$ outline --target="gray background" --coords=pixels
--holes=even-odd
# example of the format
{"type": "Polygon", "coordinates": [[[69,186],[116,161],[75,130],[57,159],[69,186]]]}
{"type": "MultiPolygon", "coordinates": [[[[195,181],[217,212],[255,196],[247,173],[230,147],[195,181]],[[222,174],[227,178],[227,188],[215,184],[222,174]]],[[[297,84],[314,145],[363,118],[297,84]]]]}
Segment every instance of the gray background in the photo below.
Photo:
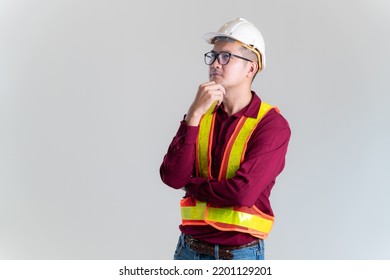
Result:
{"type": "Polygon", "coordinates": [[[224,22],[240,17],[246,18],[259,28],[265,37],[268,68],[256,78],[253,87],[265,101],[278,106],[290,123],[293,132],[284,172],[279,176],[271,197],[276,217],[274,229],[266,243],[266,258],[271,259],[390,259],[389,181],[390,149],[389,109],[390,36],[390,2],[385,0],[349,1],[287,1],[111,1],[93,0],[87,1],[1,0],[0,5],[0,259],[171,259],[179,233],[178,226],[180,222],[178,203],[183,193],[166,187],[159,179],[159,166],[182,117],[191,103],[199,84],[207,80],[207,68],[203,63],[203,53],[211,48],[200,38],[204,33],[218,29],[224,22]]]}

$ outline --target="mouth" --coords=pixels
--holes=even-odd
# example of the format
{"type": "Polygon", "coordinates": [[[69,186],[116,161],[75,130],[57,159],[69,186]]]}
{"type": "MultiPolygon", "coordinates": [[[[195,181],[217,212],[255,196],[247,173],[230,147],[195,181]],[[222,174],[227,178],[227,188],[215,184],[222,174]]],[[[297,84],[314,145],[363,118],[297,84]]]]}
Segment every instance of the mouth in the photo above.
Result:
{"type": "Polygon", "coordinates": [[[211,71],[209,75],[211,77],[218,76],[222,76],[222,74],[218,72],[214,71],[211,71]]]}

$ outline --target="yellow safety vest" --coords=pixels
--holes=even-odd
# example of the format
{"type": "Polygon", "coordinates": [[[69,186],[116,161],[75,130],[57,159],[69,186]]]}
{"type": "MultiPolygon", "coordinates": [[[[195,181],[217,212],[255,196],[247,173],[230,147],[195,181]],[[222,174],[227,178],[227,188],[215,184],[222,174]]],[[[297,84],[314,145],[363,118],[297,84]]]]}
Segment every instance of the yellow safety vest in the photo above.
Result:
{"type": "MultiPolygon", "coordinates": [[[[180,201],[182,221],[182,225],[210,225],[222,231],[236,231],[250,234],[258,238],[265,239],[272,228],[274,217],[266,214],[261,211],[254,205],[251,207],[242,206],[238,207],[219,207],[187,197],[180,201]]],[[[224,151],[220,171],[218,176],[218,180],[228,179],[234,177],[242,162],[244,157],[247,144],[256,126],[267,113],[273,108],[278,109],[268,104],[261,102],[257,117],[251,118],[244,116],[241,117],[230,138],[224,151]]],[[[204,114],[200,122],[200,128],[196,148],[196,168],[197,176],[212,179],[211,168],[211,151],[215,119],[214,106],[211,106],[209,110],[204,114]]]]}

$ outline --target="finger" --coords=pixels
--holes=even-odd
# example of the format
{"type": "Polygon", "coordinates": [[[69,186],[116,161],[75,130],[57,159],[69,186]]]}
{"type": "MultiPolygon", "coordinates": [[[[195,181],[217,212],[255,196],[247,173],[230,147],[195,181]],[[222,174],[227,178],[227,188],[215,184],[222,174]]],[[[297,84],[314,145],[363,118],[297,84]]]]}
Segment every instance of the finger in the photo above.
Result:
{"type": "Polygon", "coordinates": [[[226,92],[224,87],[221,85],[219,85],[221,86],[217,89],[222,92],[222,93],[224,96],[226,92]]]}
{"type": "Polygon", "coordinates": [[[219,91],[223,93],[224,95],[225,93],[225,89],[222,85],[218,84],[212,84],[214,85],[209,85],[204,88],[205,91],[219,91]]]}
{"type": "Polygon", "coordinates": [[[224,96],[222,92],[218,90],[219,91],[214,92],[213,97],[214,100],[217,101],[218,106],[219,105],[223,102],[224,96]]]}
{"type": "Polygon", "coordinates": [[[199,88],[200,87],[206,87],[211,85],[216,84],[215,81],[210,81],[200,84],[199,88]]]}

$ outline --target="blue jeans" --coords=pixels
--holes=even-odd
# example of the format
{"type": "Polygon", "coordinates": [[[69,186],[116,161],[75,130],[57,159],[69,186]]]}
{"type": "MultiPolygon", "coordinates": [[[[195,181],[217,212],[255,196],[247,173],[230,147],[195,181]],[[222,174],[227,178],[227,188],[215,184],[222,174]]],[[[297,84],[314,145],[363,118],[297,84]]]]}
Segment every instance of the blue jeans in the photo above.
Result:
{"type": "MultiPolygon", "coordinates": [[[[174,260],[220,260],[219,256],[212,256],[199,253],[190,249],[188,245],[185,241],[185,235],[181,234],[179,238],[177,246],[174,255],[174,260]]],[[[264,260],[264,240],[259,239],[259,243],[255,246],[233,250],[231,251],[233,254],[233,260],[264,260]]],[[[215,244],[215,252],[218,252],[219,246],[215,244]]]]}

